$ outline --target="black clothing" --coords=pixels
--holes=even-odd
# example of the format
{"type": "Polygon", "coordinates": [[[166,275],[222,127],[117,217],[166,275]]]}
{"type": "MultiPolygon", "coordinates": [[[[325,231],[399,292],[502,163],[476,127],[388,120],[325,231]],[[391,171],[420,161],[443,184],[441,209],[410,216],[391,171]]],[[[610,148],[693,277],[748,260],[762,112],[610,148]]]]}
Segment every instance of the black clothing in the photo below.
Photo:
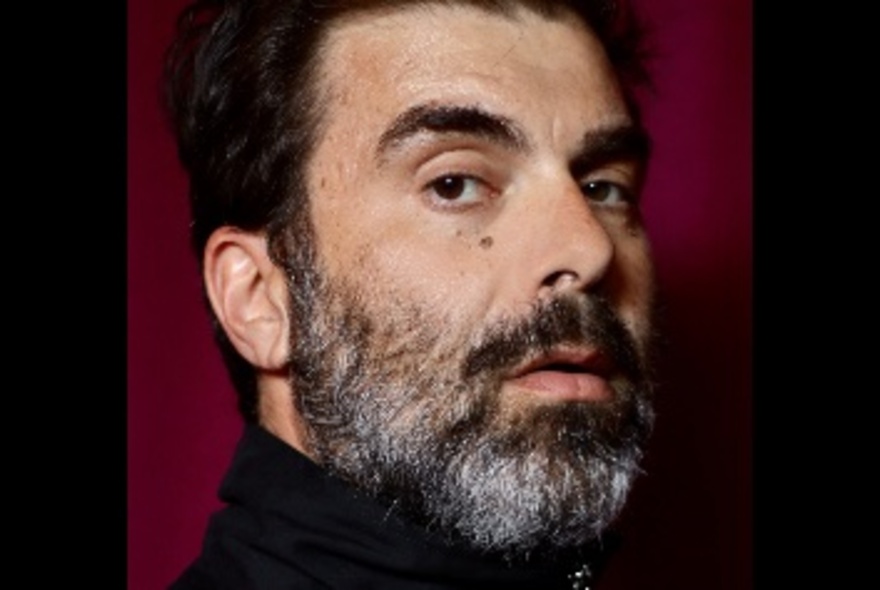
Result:
{"type": "Polygon", "coordinates": [[[319,590],[390,590],[493,589],[564,590],[593,588],[587,579],[590,567],[594,574],[611,547],[606,541],[602,552],[594,550],[561,562],[510,565],[498,558],[484,556],[447,543],[403,519],[392,510],[356,491],[352,486],[332,476],[290,446],[258,426],[248,424],[220,490],[220,498],[228,505],[211,517],[201,554],[172,586],[170,590],[319,590]]]}

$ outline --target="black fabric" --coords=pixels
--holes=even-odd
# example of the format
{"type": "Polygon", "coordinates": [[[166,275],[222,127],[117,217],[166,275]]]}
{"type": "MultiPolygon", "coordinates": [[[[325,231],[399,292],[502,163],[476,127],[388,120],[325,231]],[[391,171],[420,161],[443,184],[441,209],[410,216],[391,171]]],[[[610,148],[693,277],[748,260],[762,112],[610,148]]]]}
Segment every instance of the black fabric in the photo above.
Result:
{"type": "Polygon", "coordinates": [[[258,426],[248,424],[220,490],[220,498],[228,505],[211,517],[200,555],[172,586],[171,590],[219,589],[300,590],[352,589],[411,590],[468,589],[543,590],[593,588],[589,574],[595,575],[616,543],[616,538],[603,541],[601,551],[590,547],[553,563],[509,564],[499,558],[478,554],[451,545],[400,518],[394,511],[362,495],[344,482],[333,477],[297,451],[258,426]]]}

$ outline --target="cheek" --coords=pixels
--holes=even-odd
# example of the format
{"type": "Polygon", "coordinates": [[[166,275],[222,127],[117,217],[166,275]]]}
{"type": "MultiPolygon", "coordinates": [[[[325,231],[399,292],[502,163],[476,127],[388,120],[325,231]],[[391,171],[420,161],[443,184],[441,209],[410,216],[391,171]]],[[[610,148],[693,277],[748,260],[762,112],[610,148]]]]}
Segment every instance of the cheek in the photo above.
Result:
{"type": "Polygon", "coordinates": [[[635,335],[641,340],[645,339],[652,328],[650,324],[655,294],[655,276],[651,258],[649,245],[646,239],[639,237],[626,240],[616,246],[615,270],[610,278],[610,296],[622,317],[635,335]]]}
{"type": "Polygon", "coordinates": [[[453,322],[458,326],[478,323],[487,316],[495,291],[491,279],[498,249],[491,234],[482,230],[482,225],[467,217],[442,215],[426,210],[416,196],[381,176],[365,174],[363,169],[352,163],[341,169],[338,164],[314,168],[312,172],[312,217],[315,229],[317,254],[324,273],[332,280],[342,280],[353,288],[374,310],[388,312],[398,309],[418,309],[439,322],[453,322]]]}
{"type": "Polygon", "coordinates": [[[355,198],[352,206],[336,211],[327,211],[316,218],[316,223],[326,223],[318,233],[318,256],[330,277],[342,277],[365,297],[389,310],[413,308],[439,322],[467,323],[484,317],[492,296],[492,287],[489,281],[491,249],[479,244],[484,235],[465,229],[430,222],[423,213],[402,202],[395,207],[386,205],[389,199],[374,199],[372,208],[356,206],[364,201],[355,198]]]}
{"type": "Polygon", "coordinates": [[[462,325],[484,316],[490,291],[477,267],[465,264],[466,253],[462,253],[453,243],[434,243],[430,240],[416,238],[412,240],[381,239],[378,243],[365,244],[360,252],[358,265],[355,270],[364,289],[377,299],[396,307],[413,306],[438,323],[462,325]]]}

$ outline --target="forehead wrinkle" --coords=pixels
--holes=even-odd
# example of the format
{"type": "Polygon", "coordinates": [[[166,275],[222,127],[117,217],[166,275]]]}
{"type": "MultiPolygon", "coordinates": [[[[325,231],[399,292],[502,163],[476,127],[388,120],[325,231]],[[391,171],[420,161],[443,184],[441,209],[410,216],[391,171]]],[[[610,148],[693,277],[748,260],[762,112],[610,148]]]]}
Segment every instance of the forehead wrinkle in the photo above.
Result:
{"type": "Polygon", "coordinates": [[[480,107],[429,103],[417,105],[408,109],[396,117],[380,137],[376,151],[376,158],[381,164],[388,152],[397,148],[408,140],[423,133],[465,135],[487,140],[511,151],[526,153],[534,149],[523,130],[512,120],[504,116],[488,112],[480,107]]]}

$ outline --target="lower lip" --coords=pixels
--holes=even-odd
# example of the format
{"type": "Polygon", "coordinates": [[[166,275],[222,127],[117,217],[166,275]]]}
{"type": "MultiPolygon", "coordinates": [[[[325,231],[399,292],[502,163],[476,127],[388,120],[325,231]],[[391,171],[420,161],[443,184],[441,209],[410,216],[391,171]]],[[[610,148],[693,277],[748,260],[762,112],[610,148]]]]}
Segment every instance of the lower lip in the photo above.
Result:
{"type": "Polygon", "coordinates": [[[519,377],[509,380],[508,383],[518,388],[527,390],[540,397],[555,401],[603,401],[611,399],[612,393],[610,386],[606,380],[594,374],[586,373],[570,373],[558,371],[544,371],[540,370],[527,373],[519,377]]]}

